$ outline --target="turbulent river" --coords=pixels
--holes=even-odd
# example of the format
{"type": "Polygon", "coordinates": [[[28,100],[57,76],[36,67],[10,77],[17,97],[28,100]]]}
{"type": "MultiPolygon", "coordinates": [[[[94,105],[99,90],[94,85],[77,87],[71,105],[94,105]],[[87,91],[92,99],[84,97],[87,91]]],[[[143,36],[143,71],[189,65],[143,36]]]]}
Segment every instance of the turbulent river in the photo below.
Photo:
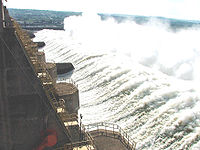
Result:
{"type": "Polygon", "coordinates": [[[152,20],[140,26],[133,21],[126,21],[118,23],[112,18],[102,21],[98,15],[87,15],[69,17],[65,19],[65,31],[45,30],[37,32],[34,41],[44,41],[47,45],[41,50],[45,51],[47,61],[64,62],[71,62],[75,67],[73,74],[60,76],[58,80],[64,80],[70,77],[78,84],[80,93],[80,108],[79,112],[83,115],[83,120],[84,124],[99,122],[103,121],[118,124],[136,141],[138,150],[158,150],[165,149],[174,150],[189,149],[200,150],[200,95],[199,91],[200,71],[200,29],[196,28],[183,29],[177,32],[170,31],[168,24],[162,22],[157,20],[152,20]]]}

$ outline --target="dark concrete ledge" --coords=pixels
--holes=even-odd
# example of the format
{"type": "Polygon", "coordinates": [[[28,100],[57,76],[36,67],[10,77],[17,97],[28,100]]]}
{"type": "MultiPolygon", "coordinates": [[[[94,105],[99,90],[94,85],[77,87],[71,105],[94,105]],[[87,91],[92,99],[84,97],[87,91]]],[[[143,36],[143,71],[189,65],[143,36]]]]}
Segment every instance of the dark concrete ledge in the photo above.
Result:
{"type": "Polygon", "coordinates": [[[46,45],[45,42],[33,42],[36,43],[38,48],[42,48],[46,45]]]}
{"type": "Polygon", "coordinates": [[[56,63],[57,70],[57,74],[62,74],[67,73],[75,69],[72,63],[56,63]]]}

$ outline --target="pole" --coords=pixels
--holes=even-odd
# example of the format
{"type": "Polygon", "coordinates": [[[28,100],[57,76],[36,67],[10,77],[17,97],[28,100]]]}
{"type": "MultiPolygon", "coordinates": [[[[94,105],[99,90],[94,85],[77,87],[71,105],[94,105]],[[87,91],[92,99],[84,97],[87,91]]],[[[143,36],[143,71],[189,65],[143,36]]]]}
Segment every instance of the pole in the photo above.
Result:
{"type": "Polygon", "coordinates": [[[82,120],[83,117],[81,113],[80,115],[80,142],[82,139],[82,131],[81,133],[82,120]]]}

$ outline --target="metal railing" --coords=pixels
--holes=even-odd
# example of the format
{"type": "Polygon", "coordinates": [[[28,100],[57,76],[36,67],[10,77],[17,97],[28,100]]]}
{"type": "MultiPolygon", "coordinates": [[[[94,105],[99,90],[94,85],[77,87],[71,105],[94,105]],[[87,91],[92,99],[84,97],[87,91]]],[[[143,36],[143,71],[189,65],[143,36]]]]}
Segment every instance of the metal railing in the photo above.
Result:
{"type": "Polygon", "coordinates": [[[55,150],[78,150],[80,146],[81,147],[84,146],[88,149],[86,150],[96,150],[96,148],[94,144],[94,139],[92,137],[89,132],[87,132],[85,127],[82,123],[81,128],[81,134],[82,138],[81,141],[70,143],[65,144],[63,145],[65,146],[54,149],[55,150]]]}
{"type": "MultiPolygon", "coordinates": [[[[86,128],[84,124],[81,124],[81,129],[83,132],[84,133],[85,133],[86,138],[89,142],[90,140],[90,146],[91,144],[94,148],[95,147],[94,143],[94,139],[93,138],[86,128]]],[[[90,149],[89,148],[89,150],[90,150],[90,149]]]]}
{"type": "Polygon", "coordinates": [[[122,128],[116,124],[107,123],[103,122],[99,122],[101,123],[97,123],[86,125],[85,127],[87,132],[91,132],[90,133],[92,136],[94,138],[98,136],[107,136],[113,138],[118,139],[126,146],[128,150],[135,150],[136,144],[136,143],[122,128]]]}

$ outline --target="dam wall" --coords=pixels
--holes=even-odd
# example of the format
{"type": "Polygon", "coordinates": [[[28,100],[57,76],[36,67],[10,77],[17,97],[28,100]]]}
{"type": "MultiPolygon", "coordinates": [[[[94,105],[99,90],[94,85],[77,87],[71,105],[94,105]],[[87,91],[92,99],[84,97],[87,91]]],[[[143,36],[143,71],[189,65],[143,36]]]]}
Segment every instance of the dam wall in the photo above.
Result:
{"type": "Polygon", "coordinates": [[[41,135],[42,131],[44,134],[46,130],[50,129],[55,131],[57,135],[57,141],[55,147],[58,147],[66,143],[70,142],[70,137],[67,133],[66,129],[63,123],[56,114],[55,110],[52,106],[47,96],[43,87],[44,86],[38,78],[30,59],[27,53],[23,44],[9,20],[8,21],[4,20],[2,22],[2,17],[1,15],[0,28],[0,134],[0,149],[5,150],[31,150],[38,147],[43,141],[46,137],[41,135]]]}

